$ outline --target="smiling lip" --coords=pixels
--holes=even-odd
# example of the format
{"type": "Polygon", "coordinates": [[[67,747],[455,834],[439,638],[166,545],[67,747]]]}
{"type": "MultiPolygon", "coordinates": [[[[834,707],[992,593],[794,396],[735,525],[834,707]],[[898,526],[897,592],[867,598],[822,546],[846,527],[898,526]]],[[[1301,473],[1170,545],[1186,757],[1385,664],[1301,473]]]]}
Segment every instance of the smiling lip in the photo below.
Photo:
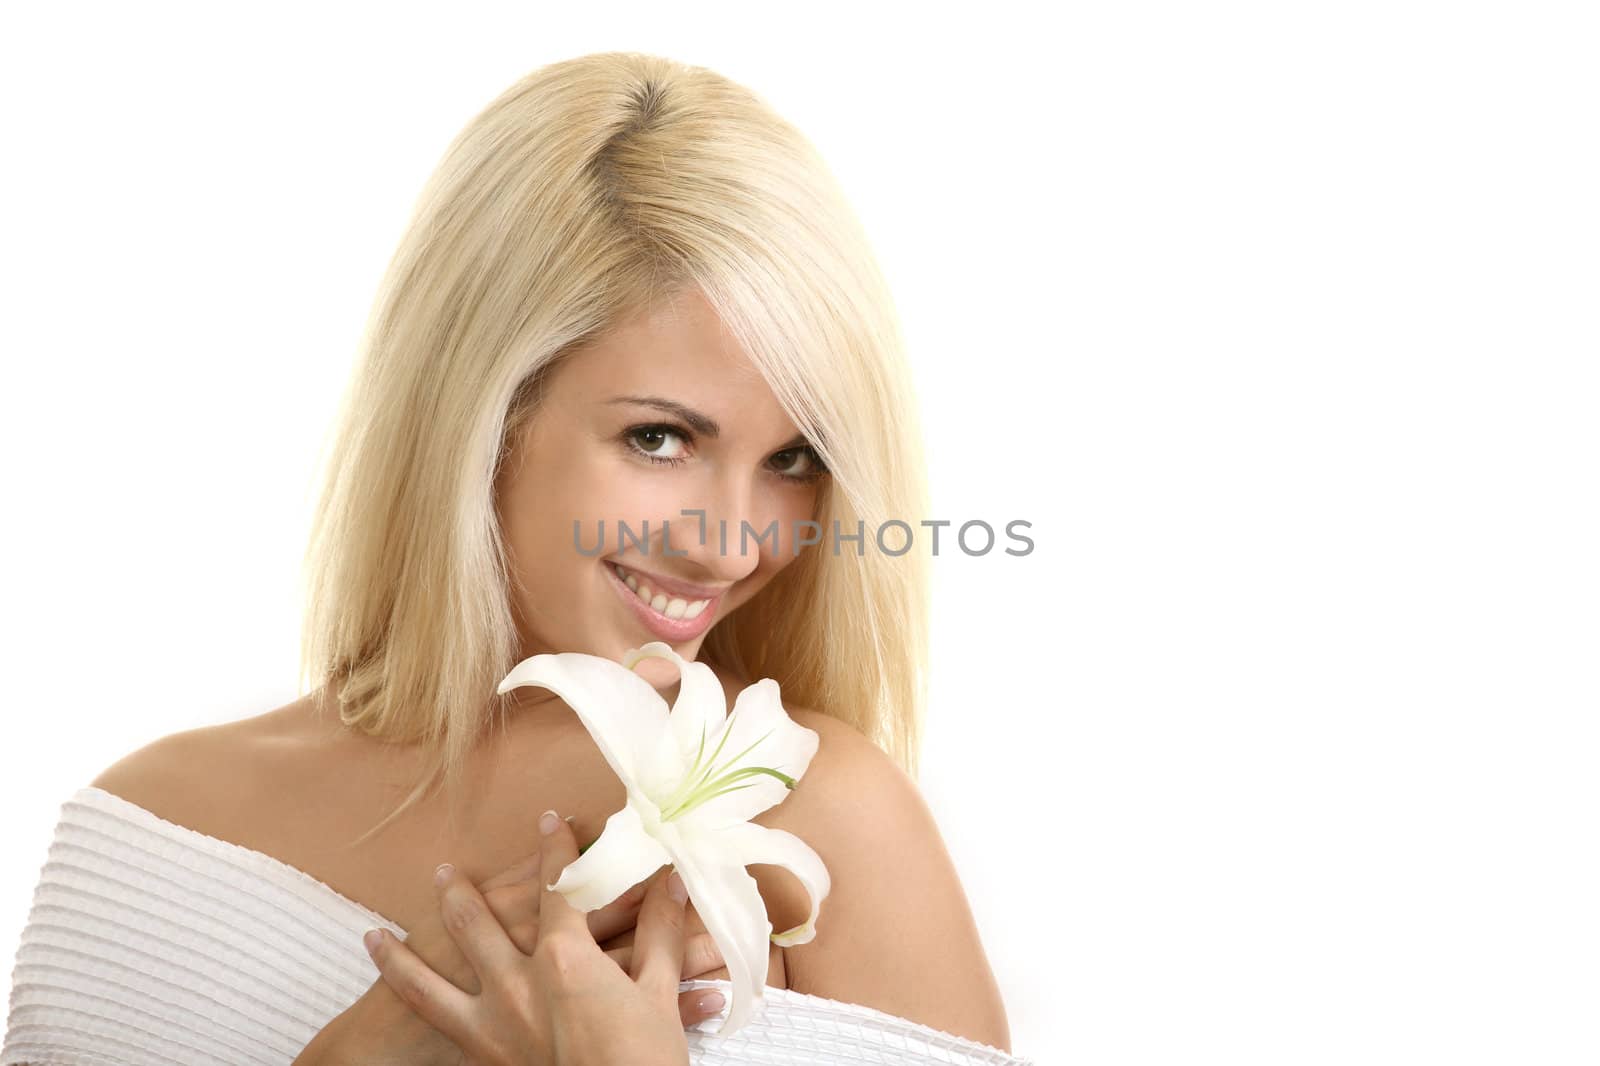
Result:
{"type": "Polygon", "coordinates": [[[619,564],[603,559],[602,565],[610,582],[639,621],[657,637],[669,642],[681,642],[701,635],[713,624],[722,593],[718,591],[710,595],[694,594],[695,586],[675,582],[662,584],[659,588],[652,576],[625,566],[622,567],[651,588],[653,593],[658,591],[672,598],[682,598],[688,600],[709,599],[710,601],[697,617],[690,619],[671,619],[659,613],[640,600],[637,594],[618,576],[616,568],[619,564]]]}
{"type": "Polygon", "coordinates": [[[649,584],[652,589],[666,593],[671,597],[682,598],[690,602],[703,599],[715,599],[726,591],[726,587],[719,588],[694,584],[648,572],[630,564],[616,559],[605,560],[623,568],[642,582],[649,584]]]}

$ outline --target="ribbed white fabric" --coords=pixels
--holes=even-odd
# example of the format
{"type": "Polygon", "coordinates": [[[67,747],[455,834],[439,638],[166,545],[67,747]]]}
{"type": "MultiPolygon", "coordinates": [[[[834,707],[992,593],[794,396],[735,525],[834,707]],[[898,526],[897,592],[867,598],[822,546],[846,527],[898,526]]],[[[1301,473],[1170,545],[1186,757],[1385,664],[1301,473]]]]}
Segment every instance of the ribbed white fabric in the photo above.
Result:
{"type": "MultiPolygon", "coordinates": [[[[306,873],[263,853],[182,827],[100,788],[85,787],[64,803],[18,950],[0,1066],[76,1064],[142,1066],[283,1066],[380,976],[360,942],[364,930],[380,925],[404,939],[404,929],[306,873]]],[[[757,1017],[728,1039],[706,1033],[718,1023],[709,1019],[687,1031],[691,1060],[696,1066],[864,1064],[895,1066],[929,1063],[1031,1065],[1026,1059],[869,1008],[769,986],[757,1017]]],[[[693,980],[679,988],[718,987],[730,995],[729,981],[693,980]]]]}

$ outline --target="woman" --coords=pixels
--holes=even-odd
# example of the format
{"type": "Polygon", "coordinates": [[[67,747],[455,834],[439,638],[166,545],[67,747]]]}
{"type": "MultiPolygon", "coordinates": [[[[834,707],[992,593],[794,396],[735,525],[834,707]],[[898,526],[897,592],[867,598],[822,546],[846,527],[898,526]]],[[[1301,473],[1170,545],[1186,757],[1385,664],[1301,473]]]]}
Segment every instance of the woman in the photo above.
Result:
{"type": "MultiPolygon", "coordinates": [[[[796,833],[824,859],[833,883],[811,943],[772,949],[765,1009],[734,1038],[805,1061],[827,1032],[827,1061],[917,1061],[923,1047],[950,1061],[1011,1062],[1003,1007],[955,871],[913,782],[926,647],[927,556],[892,528],[927,516],[920,431],[889,295],[854,217],[810,143],[747,90],[709,71],[649,56],[611,52],[555,63],[517,83],[467,125],[426,187],[374,308],[312,535],[303,663],[311,693],[260,717],[169,736],[123,759],[66,803],[18,958],[7,1041],[0,1061],[458,1062],[470,1052],[435,1027],[446,1015],[399,993],[432,973],[466,994],[544,996],[543,1032],[606,1032],[589,999],[555,995],[524,967],[476,968],[508,942],[530,954],[550,931],[545,892],[528,876],[554,854],[568,860],[623,803],[623,790],[570,710],[548,690],[495,688],[517,662],[541,652],[578,651],[614,659],[653,639],[712,667],[730,697],[759,677],[778,680],[790,718],[819,735],[817,755],[790,797],[755,820],[796,833]],[[543,849],[532,822],[546,808],[572,813],[543,849]],[[375,925],[390,935],[370,959],[360,935],[375,925]],[[462,904],[484,922],[462,934],[462,904]],[[452,863],[437,891],[431,871],[452,863]]],[[[638,983],[639,1018],[678,1015],[658,1061],[722,1062],[739,1050],[704,1031],[703,989],[729,990],[727,972],[690,903],[677,934],[663,871],[581,922],[558,910],[565,937],[638,983]],[[693,983],[675,1003],[658,976],[673,957],[693,983]]],[[[750,868],[776,929],[807,917],[803,887],[779,867],[750,868]]],[[[474,1015],[481,1049],[531,1047],[517,1020],[474,1015]]],[[[638,669],[670,702],[678,679],[653,660],[638,669]]],[[[525,1061],[595,1061],[569,1044],[525,1061]]]]}

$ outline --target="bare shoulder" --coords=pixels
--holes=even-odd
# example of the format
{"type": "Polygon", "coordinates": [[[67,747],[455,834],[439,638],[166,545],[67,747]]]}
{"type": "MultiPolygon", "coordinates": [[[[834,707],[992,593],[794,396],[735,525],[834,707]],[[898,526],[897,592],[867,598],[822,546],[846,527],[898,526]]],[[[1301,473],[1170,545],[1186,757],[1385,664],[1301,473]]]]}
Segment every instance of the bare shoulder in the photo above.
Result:
{"type": "Polygon", "coordinates": [[[867,1006],[1009,1051],[1009,1029],[1002,1000],[956,869],[931,812],[914,781],[881,749],[846,722],[805,708],[789,708],[791,720],[819,734],[818,751],[791,796],[759,821],[797,834],[816,850],[830,873],[831,889],[821,908],[813,941],[784,951],[790,989],[867,1006]]]}
{"type": "Polygon", "coordinates": [[[184,730],[158,738],[126,755],[102,771],[90,784],[153,812],[166,820],[220,836],[233,829],[233,814],[251,808],[265,786],[264,756],[282,742],[301,700],[258,716],[184,730]]]}

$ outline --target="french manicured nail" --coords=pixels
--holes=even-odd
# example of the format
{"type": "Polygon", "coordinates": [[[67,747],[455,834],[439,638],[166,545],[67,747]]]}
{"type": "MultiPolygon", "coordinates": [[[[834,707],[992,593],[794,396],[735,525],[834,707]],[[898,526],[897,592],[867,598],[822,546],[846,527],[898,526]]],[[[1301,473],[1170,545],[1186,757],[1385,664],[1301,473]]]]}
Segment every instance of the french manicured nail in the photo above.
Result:
{"type": "Polygon", "coordinates": [[[370,955],[374,955],[382,941],[383,935],[380,929],[374,928],[367,931],[364,935],[363,940],[366,948],[370,955]]]}
{"type": "Polygon", "coordinates": [[[436,887],[443,886],[450,876],[453,870],[452,864],[448,863],[444,863],[439,865],[436,869],[434,877],[434,883],[436,887]]]}
{"type": "Polygon", "coordinates": [[[678,902],[683,902],[687,900],[687,889],[679,875],[675,869],[669,876],[668,883],[669,897],[678,902]]]}
{"type": "Polygon", "coordinates": [[[724,1004],[725,1000],[722,993],[714,991],[702,996],[698,1003],[698,1009],[706,1013],[714,1013],[720,1011],[724,1004]]]}
{"type": "Polygon", "coordinates": [[[560,818],[554,810],[548,810],[541,817],[539,821],[539,827],[541,834],[547,836],[553,834],[560,824],[560,818]]]}

